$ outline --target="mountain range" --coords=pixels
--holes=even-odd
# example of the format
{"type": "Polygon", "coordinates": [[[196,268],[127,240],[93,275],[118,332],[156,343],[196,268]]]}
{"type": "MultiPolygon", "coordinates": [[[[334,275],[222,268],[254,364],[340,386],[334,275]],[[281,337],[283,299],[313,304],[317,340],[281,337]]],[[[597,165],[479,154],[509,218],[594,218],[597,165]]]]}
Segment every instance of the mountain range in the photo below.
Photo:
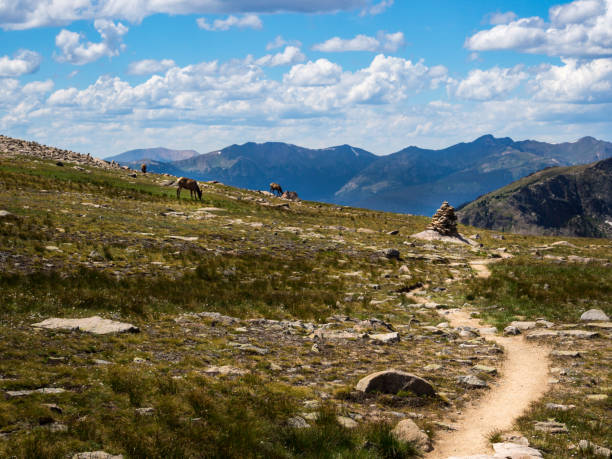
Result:
{"type": "Polygon", "coordinates": [[[458,206],[534,172],[552,166],[573,166],[612,157],[612,143],[587,137],[571,143],[552,144],[530,140],[518,141],[485,135],[471,142],[457,144],[441,150],[424,149],[412,146],[386,156],[380,156],[349,145],[344,145],[322,149],[310,149],[280,142],[246,143],[203,154],[188,150],[145,149],[129,151],[107,159],[135,167],[146,161],[149,170],[187,176],[201,180],[217,180],[229,185],[253,189],[267,189],[270,182],[280,183],[283,188],[298,192],[301,198],[388,211],[431,215],[444,200],[458,206]],[[161,150],[192,155],[186,158],[168,160],[160,154],[161,150]]]}
{"type": "Polygon", "coordinates": [[[459,221],[464,224],[490,229],[526,234],[592,237],[612,237],[612,157],[592,164],[567,167],[554,167],[537,172],[483,196],[463,207],[458,213],[459,221]]]}

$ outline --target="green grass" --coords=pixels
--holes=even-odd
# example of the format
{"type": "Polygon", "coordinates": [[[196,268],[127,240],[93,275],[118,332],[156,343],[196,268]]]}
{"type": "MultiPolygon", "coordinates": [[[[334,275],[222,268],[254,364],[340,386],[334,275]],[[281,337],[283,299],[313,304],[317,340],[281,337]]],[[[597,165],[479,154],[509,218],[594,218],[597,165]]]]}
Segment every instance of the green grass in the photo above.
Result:
{"type": "Polygon", "coordinates": [[[551,321],[565,321],[576,322],[586,309],[599,308],[612,315],[612,271],[609,267],[594,263],[589,264],[571,263],[559,264],[542,262],[523,258],[516,258],[489,266],[492,272],[491,277],[484,279],[474,279],[467,284],[465,299],[483,308],[482,314],[499,327],[503,327],[517,316],[522,316],[532,319],[543,317],[551,321]]]}

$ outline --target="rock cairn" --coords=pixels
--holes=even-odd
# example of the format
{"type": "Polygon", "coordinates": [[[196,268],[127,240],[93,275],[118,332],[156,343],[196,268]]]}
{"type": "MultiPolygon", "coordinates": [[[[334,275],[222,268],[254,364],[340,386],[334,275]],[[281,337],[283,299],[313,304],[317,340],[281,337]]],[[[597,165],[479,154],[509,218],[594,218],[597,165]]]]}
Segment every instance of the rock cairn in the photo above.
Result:
{"type": "Polygon", "coordinates": [[[442,235],[449,236],[458,236],[457,225],[457,217],[455,213],[455,209],[445,200],[432,218],[431,224],[426,229],[435,231],[442,235]]]}
{"type": "Polygon", "coordinates": [[[36,142],[23,140],[0,135],[0,154],[17,155],[26,155],[61,162],[65,161],[82,165],[109,168],[120,168],[119,164],[92,157],[90,154],[82,154],[72,151],[43,145],[36,142]]]}

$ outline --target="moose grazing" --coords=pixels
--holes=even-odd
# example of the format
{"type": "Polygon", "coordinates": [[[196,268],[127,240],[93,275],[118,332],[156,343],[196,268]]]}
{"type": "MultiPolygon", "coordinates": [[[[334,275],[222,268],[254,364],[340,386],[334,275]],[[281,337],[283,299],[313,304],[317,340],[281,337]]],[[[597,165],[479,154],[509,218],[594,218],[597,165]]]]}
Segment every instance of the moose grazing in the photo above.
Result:
{"type": "Polygon", "coordinates": [[[200,188],[195,180],[183,177],[180,177],[177,182],[178,186],[177,191],[177,198],[180,198],[180,192],[182,188],[189,190],[191,196],[193,200],[195,192],[201,202],[202,199],[202,192],[200,188]]]}
{"type": "Polygon", "coordinates": [[[270,192],[274,194],[275,193],[279,196],[281,196],[283,193],[282,187],[278,184],[273,182],[271,183],[270,184],[270,192]]]}

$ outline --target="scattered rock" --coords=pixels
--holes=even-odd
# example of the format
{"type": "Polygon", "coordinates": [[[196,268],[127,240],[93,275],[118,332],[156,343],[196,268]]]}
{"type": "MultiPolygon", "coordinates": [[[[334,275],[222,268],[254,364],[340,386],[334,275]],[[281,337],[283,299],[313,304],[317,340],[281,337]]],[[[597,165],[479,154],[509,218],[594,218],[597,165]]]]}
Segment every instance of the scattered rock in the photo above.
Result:
{"type": "Polygon", "coordinates": [[[608,448],[602,447],[595,444],[587,440],[581,439],[578,446],[581,451],[587,453],[592,453],[593,455],[609,459],[612,457],[612,451],[608,448]]]}
{"type": "Polygon", "coordinates": [[[400,254],[399,250],[393,248],[389,248],[383,251],[384,256],[389,259],[394,259],[399,260],[400,258],[400,254]]]}
{"type": "Polygon", "coordinates": [[[510,326],[513,326],[517,328],[521,331],[524,331],[532,329],[537,327],[537,325],[535,321],[514,321],[510,323],[510,326]]]}
{"type": "Polygon", "coordinates": [[[391,433],[400,442],[412,443],[424,452],[428,452],[432,450],[431,440],[427,434],[421,430],[413,420],[409,419],[404,419],[397,424],[391,433]]]}
{"type": "Polygon", "coordinates": [[[423,368],[424,371],[429,372],[434,372],[439,370],[443,368],[441,365],[435,364],[429,364],[423,368]]]}
{"type": "Polygon", "coordinates": [[[463,375],[456,378],[459,383],[464,386],[468,388],[487,388],[488,386],[486,382],[477,377],[473,375],[463,375]]]}
{"type": "Polygon", "coordinates": [[[361,379],[356,386],[356,390],[366,393],[376,391],[384,393],[396,394],[401,390],[409,390],[418,395],[425,395],[432,396],[436,395],[435,390],[431,384],[424,379],[406,372],[391,369],[391,370],[382,371],[371,374],[361,379]]]}
{"type": "Polygon", "coordinates": [[[477,371],[482,372],[489,374],[496,374],[497,372],[496,368],[484,365],[478,364],[473,367],[473,369],[477,371]]]}
{"type": "Polygon", "coordinates": [[[564,357],[577,358],[582,356],[580,351],[552,351],[551,354],[553,356],[560,357],[564,357]]]}
{"type": "Polygon", "coordinates": [[[287,425],[292,428],[298,429],[309,428],[310,426],[303,417],[299,416],[295,416],[290,418],[287,420],[287,425]]]}
{"type": "Polygon", "coordinates": [[[42,388],[33,390],[26,390],[6,391],[5,393],[7,398],[15,398],[29,395],[37,393],[44,394],[59,394],[65,392],[65,389],[61,388],[55,388],[50,387],[46,388],[42,388]]]}
{"type": "Polygon", "coordinates": [[[337,416],[337,422],[342,426],[348,429],[352,429],[358,427],[358,423],[352,419],[348,417],[342,416],[337,416]]]}
{"type": "Polygon", "coordinates": [[[367,336],[375,343],[378,344],[388,344],[395,343],[400,341],[399,332],[391,332],[393,333],[372,334],[367,336]]]}
{"type": "Polygon", "coordinates": [[[218,374],[223,375],[243,375],[249,372],[247,370],[234,367],[227,365],[222,366],[211,366],[204,370],[205,373],[214,375],[218,374]]]}
{"type": "Polygon", "coordinates": [[[2,217],[6,217],[12,215],[11,213],[5,210],[0,210],[0,218],[2,217]]]}
{"type": "Polygon", "coordinates": [[[586,399],[590,401],[604,401],[608,399],[608,395],[606,394],[590,394],[586,396],[586,399]]]}
{"type": "Polygon", "coordinates": [[[610,320],[608,316],[605,313],[605,312],[599,309],[590,309],[582,314],[579,321],[586,322],[595,322],[600,321],[605,322],[610,320]]]}
{"type": "Polygon", "coordinates": [[[547,403],[546,405],[546,409],[557,411],[567,411],[575,408],[575,405],[567,405],[551,403],[547,403]]]}
{"type": "Polygon", "coordinates": [[[281,198],[290,200],[294,201],[298,201],[300,200],[298,195],[297,192],[293,191],[285,191],[281,196],[281,198]]]}
{"type": "Polygon", "coordinates": [[[135,410],[136,414],[143,416],[149,416],[154,414],[154,408],[152,407],[144,407],[142,408],[136,408],[135,410]]]}
{"type": "Polygon", "coordinates": [[[548,433],[568,433],[567,425],[554,421],[541,421],[535,423],[535,430],[542,431],[548,433]]]}
{"type": "Polygon", "coordinates": [[[504,334],[507,335],[517,335],[521,333],[521,332],[519,328],[515,326],[510,325],[504,328],[504,334]]]}
{"type": "Polygon", "coordinates": [[[123,455],[114,455],[107,453],[103,451],[96,451],[92,452],[84,452],[78,453],[72,456],[72,459],[123,459],[123,455]]]}
{"type": "Polygon", "coordinates": [[[237,348],[242,351],[244,351],[251,354],[264,355],[268,354],[269,350],[265,348],[258,347],[251,344],[233,343],[228,343],[232,346],[237,348]]]}
{"type": "Polygon", "coordinates": [[[494,443],[493,447],[496,457],[508,459],[520,459],[543,458],[542,453],[536,449],[528,446],[510,442],[506,442],[504,443],[494,443]]]}
{"type": "Polygon", "coordinates": [[[129,332],[136,333],[140,331],[139,328],[131,324],[105,319],[98,316],[93,316],[88,318],[74,319],[50,318],[38,323],[32,324],[34,328],[78,330],[95,334],[104,334],[129,332]]]}

